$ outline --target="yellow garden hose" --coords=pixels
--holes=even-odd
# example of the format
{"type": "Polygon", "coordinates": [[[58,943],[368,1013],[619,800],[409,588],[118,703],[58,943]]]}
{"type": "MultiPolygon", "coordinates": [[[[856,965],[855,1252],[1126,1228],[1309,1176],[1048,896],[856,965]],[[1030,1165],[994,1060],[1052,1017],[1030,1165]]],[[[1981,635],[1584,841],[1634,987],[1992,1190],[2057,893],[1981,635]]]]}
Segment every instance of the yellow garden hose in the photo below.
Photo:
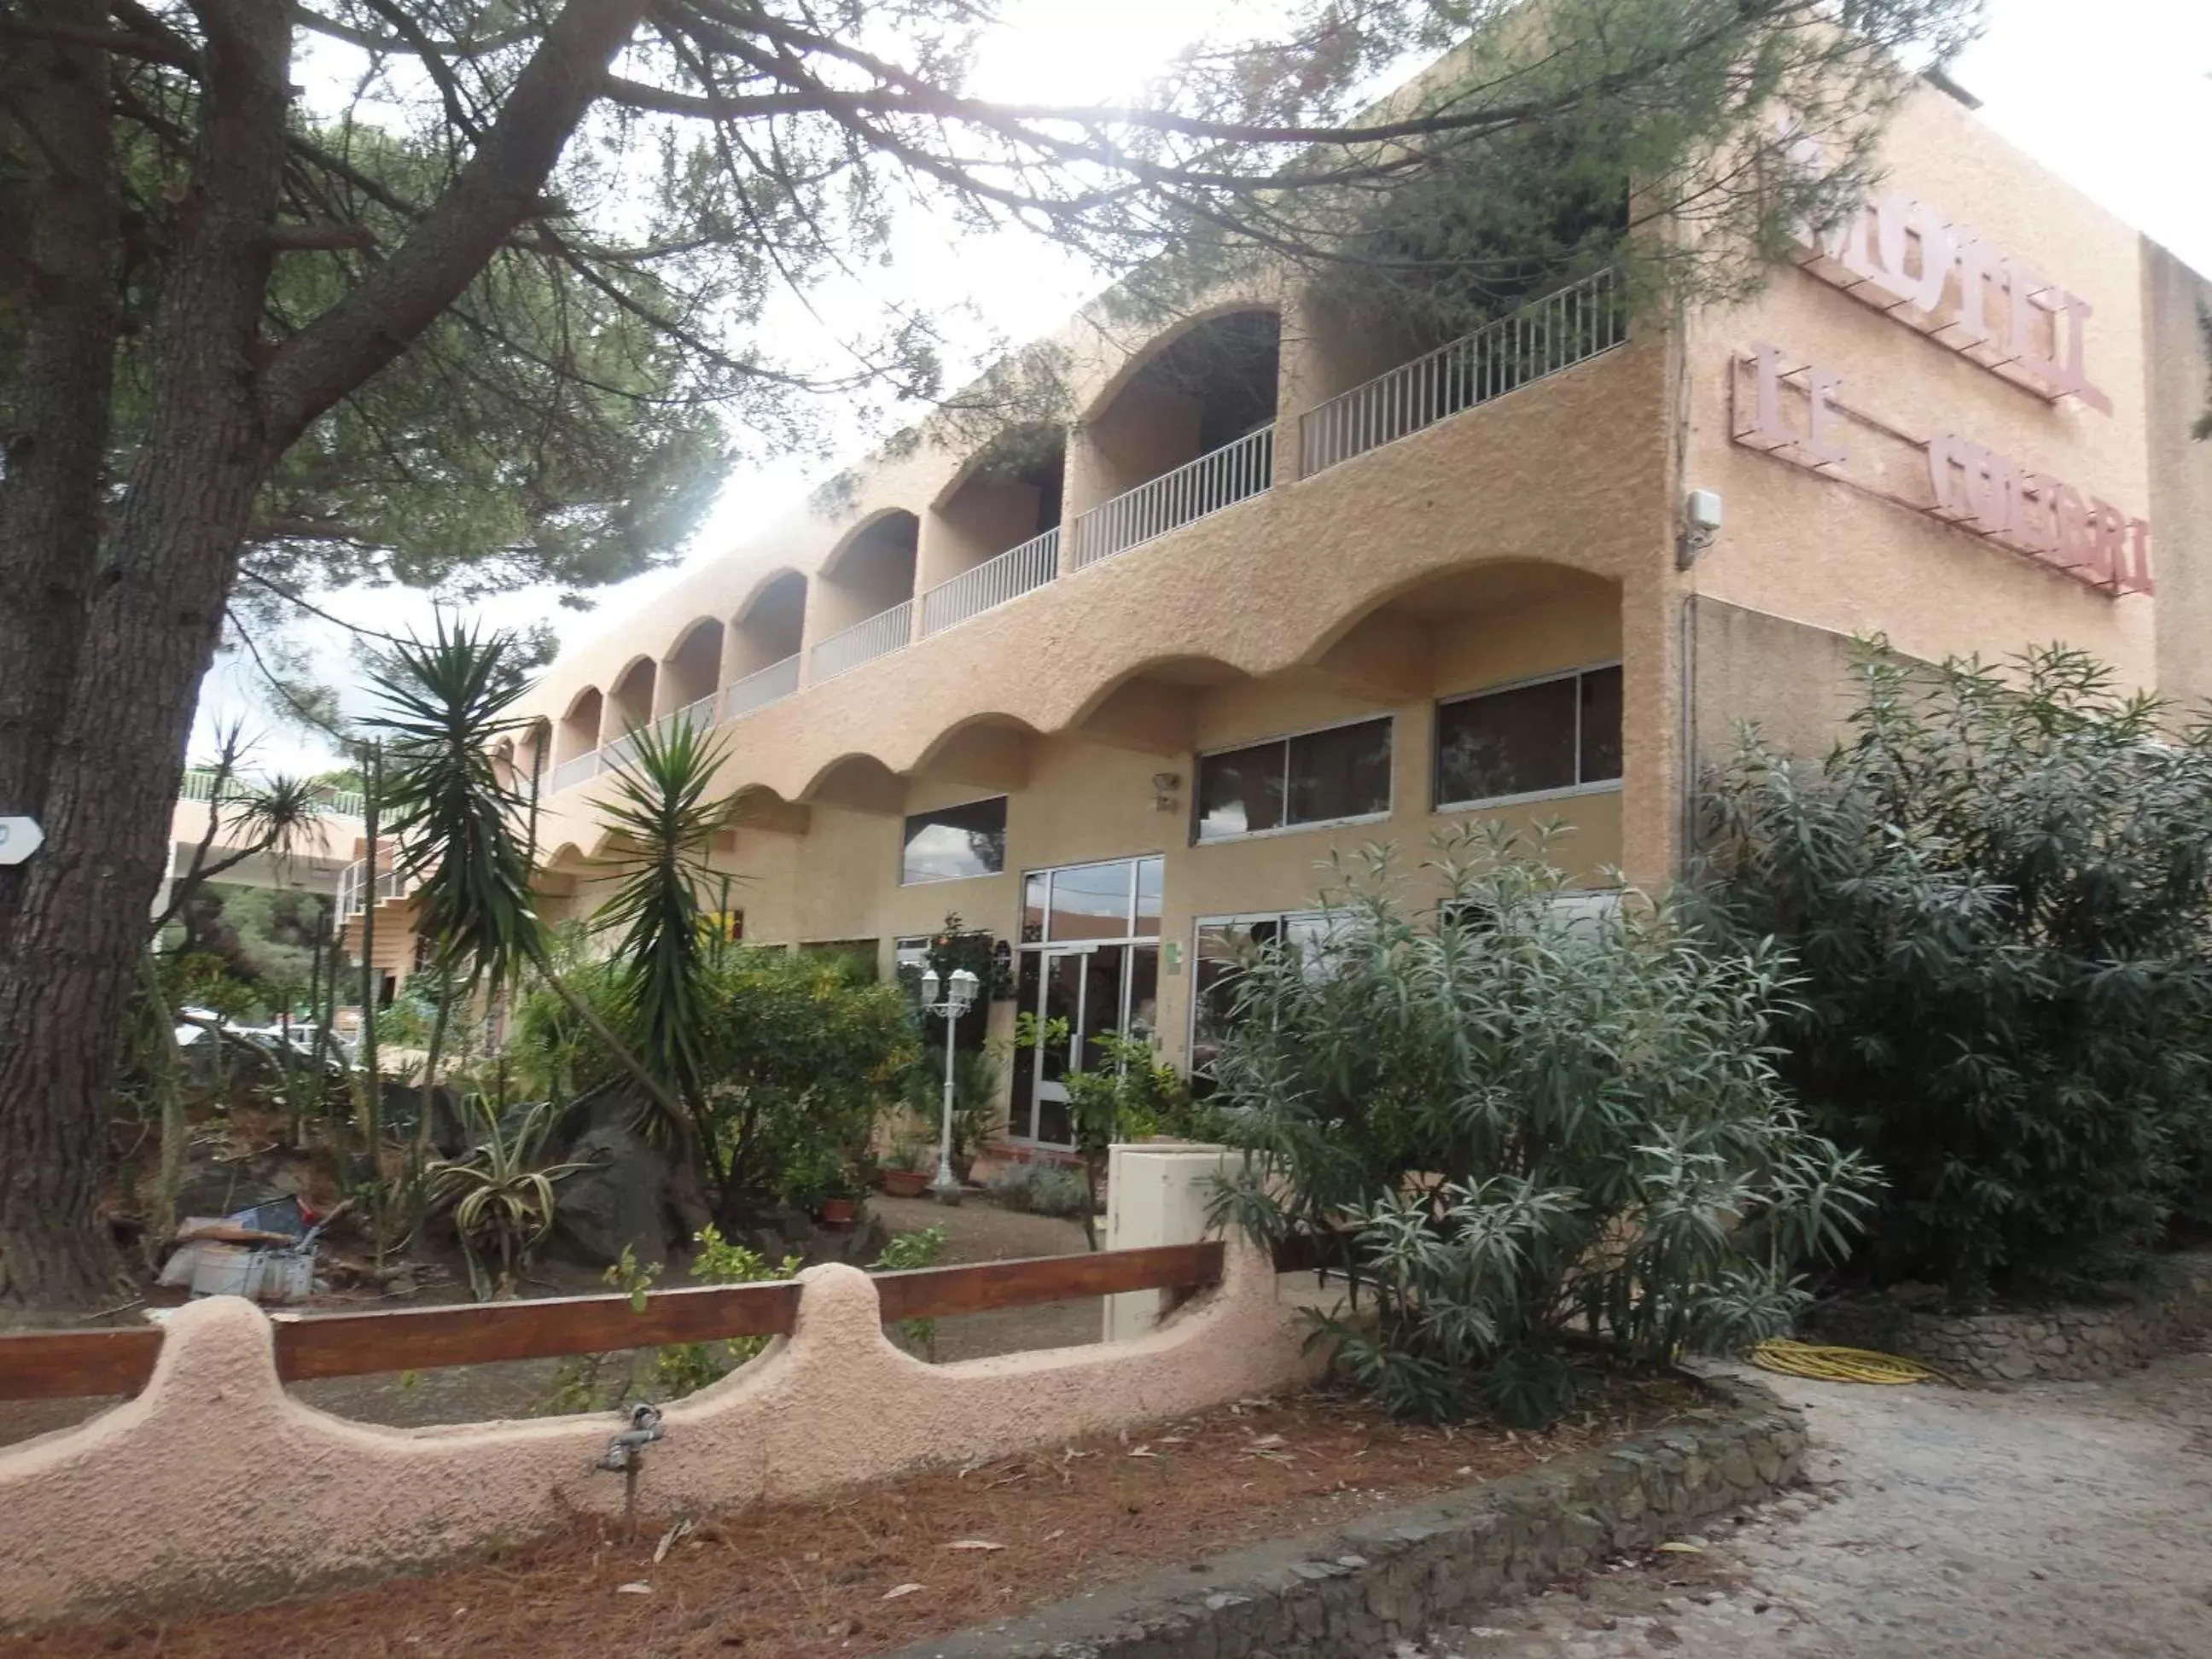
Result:
{"type": "Polygon", "coordinates": [[[1866,1349],[1806,1343],[1778,1337],[1761,1342],[1749,1352],[1751,1364],[1777,1373],[1818,1380],[1888,1385],[1911,1384],[1932,1380],[1951,1381],[1936,1368],[1912,1359],[1866,1349]]]}

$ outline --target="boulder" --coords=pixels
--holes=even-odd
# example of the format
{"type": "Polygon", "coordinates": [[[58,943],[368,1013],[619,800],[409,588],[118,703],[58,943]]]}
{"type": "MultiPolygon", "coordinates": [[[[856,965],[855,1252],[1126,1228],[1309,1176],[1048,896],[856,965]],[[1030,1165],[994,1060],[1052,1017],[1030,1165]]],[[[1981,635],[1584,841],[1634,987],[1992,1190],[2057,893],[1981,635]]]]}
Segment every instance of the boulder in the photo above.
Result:
{"type": "Polygon", "coordinates": [[[558,1181],[553,1243],[556,1251],[589,1266],[612,1266],[628,1247],[641,1265],[666,1261],[674,1234],[671,1191],[676,1171],[669,1155],[622,1123],[588,1128],[560,1154],[565,1161],[591,1164],[558,1181]]]}

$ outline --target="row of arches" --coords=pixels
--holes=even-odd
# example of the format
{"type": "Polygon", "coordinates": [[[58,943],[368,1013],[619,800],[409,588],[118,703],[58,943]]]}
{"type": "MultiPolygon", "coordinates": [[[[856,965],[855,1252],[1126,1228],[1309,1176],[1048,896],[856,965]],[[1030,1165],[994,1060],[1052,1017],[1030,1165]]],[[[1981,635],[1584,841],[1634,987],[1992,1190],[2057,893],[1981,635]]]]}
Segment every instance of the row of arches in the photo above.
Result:
{"type": "MultiPolygon", "coordinates": [[[[1477,357],[1413,384],[1380,379],[1401,365],[1429,364],[1436,341],[1308,294],[1291,306],[1246,299],[1192,316],[1126,355],[1073,424],[1033,424],[1000,433],[915,505],[879,504],[857,519],[811,571],[787,565],[763,576],[728,617],[695,617],[659,655],[638,654],[606,683],[578,688],[545,738],[558,790],[592,775],[595,755],[633,729],[690,710],[719,724],[910,643],[1054,580],[1060,574],[1270,488],[1303,466],[1326,466],[1519,384],[1526,366],[1477,357]]],[[[1561,365],[1622,341],[1616,296],[1601,272],[1551,296],[1576,301],[1539,329],[1561,365]]]]}
{"type": "Polygon", "coordinates": [[[1015,549],[1037,546],[1033,577],[1057,569],[1057,550],[1042,545],[1077,515],[1276,422],[1283,394],[1281,313],[1274,305],[1241,304],[1189,319],[1132,354],[1074,425],[1033,424],[1005,431],[963,463],[934,498],[917,507],[881,507],[854,523],[811,574],[787,566],[763,577],[730,616],[695,617],[659,655],[638,654],[606,683],[577,689],[544,737],[526,738],[516,758],[526,769],[532,742],[550,744],[542,761],[556,769],[584,759],[639,726],[695,708],[726,719],[840,669],[854,652],[896,648],[942,623],[921,616],[919,599],[1015,549]],[[870,635],[848,647],[836,643],[855,629],[870,635]],[[757,675],[763,684],[729,695],[757,675]]]}
{"type": "MultiPolygon", "coordinates": [[[[1460,554],[1395,577],[1378,574],[1377,584],[1302,640],[1295,621],[1247,649],[1197,648],[1188,640],[1083,684],[1064,676],[1008,703],[980,685],[964,708],[945,708],[941,725],[884,729],[883,742],[816,758],[804,774],[779,775],[771,754],[738,750],[725,778],[747,828],[805,835],[817,806],[892,817],[908,810],[909,781],[921,777],[995,793],[1028,787],[1041,743],[1066,738],[1150,755],[1177,775],[1197,749],[1210,700],[1297,688],[1337,693],[1381,709],[1482,689],[1485,685],[1620,655],[1624,592],[1618,577],[1552,560],[1460,554]]],[[[547,863],[556,872],[586,873],[605,836],[604,827],[547,863]]]]}

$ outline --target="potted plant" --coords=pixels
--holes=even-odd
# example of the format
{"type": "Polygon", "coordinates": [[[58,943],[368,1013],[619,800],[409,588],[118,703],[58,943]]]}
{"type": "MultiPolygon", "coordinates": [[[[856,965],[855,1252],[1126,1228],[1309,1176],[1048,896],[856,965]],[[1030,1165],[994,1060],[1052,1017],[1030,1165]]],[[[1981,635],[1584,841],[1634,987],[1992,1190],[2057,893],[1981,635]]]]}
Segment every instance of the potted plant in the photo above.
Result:
{"type": "Polygon", "coordinates": [[[853,1231],[857,1223],[860,1185],[850,1172],[840,1165],[831,1174],[816,1213],[817,1218],[826,1230],[842,1232],[853,1231]]]}
{"type": "Polygon", "coordinates": [[[883,1189],[888,1196],[908,1198],[921,1196],[927,1190],[934,1159],[933,1150],[917,1139],[902,1139],[894,1144],[879,1169],[883,1189]]]}

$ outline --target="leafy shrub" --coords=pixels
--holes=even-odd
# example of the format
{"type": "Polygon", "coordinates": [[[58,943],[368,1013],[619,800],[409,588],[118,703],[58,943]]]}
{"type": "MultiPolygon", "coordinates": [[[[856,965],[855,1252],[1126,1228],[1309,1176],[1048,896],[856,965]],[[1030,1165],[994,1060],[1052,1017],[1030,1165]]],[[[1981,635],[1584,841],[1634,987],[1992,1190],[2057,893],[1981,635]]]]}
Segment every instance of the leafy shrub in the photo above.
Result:
{"type": "Polygon", "coordinates": [[[1668,902],[1628,893],[1617,913],[1594,916],[1559,902],[1565,878],[1534,849],[1498,833],[1472,829],[1443,839],[1419,876],[1440,902],[1412,908],[1387,848],[1339,868],[1327,926],[1309,949],[1263,949],[1231,981],[1231,1018],[1212,1066],[1221,1133],[1249,1154],[1218,1195],[1217,1210],[1270,1247],[1291,1233],[1332,1235],[1357,1298],[1372,1304],[1373,1322],[1312,1315],[1341,1369],[1392,1413],[1435,1421],[1486,1409],[1515,1422],[1548,1421],[1572,1402],[1592,1361],[1631,1368],[1667,1364],[1686,1349],[1726,1350],[1785,1328],[1806,1298],[1794,1270],[1805,1257],[1834,1250],[1865,1207],[1869,1168],[1808,1132],[1777,1085],[1767,1042],[1771,1006],[1786,984],[1785,963],[1771,946],[1717,951],[1668,902]]]}
{"type": "MultiPolygon", "coordinates": [[[[943,1224],[934,1224],[893,1237],[885,1245],[872,1271],[902,1271],[923,1268],[939,1264],[949,1245],[949,1237],[943,1224]]],[[[902,1340],[911,1350],[933,1363],[935,1359],[938,1329],[936,1319],[925,1317],[902,1322],[898,1328],[902,1340]]]]}
{"type": "Polygon", "coordinates": [[[1011,1164],[994,1174],[985,1187],[988,1194],[1000,1206],[1010,1211],[1081,1220],[1091,1213],[1091,1186],[1081,1171],[1064,1165],[1044,1163],[1011,1164]]]}
{"type": "Polygon", "coordinates": [[[2106,1273],[2159,1238],[2194,1181],[2203,1189],[2212,1016],[2212,725],[2169,731],[2173,712],[2148,696],[2121,696],[2106,667],[2057,647],[2030,653],[2001,673],[1972,661],[1916,667],[1875,647],[1865,653],[1851,736],[1819,763],[1783,757],[1750,732],[1735,762],[1708,789],[1705,817],[1715,908],[1742,939],[1773,937],[1795,955],[1803,980],[1779,1024],[1783,1072],[1821,1129],[1880,1162],[1892,1182],[1856,1265],[1875,1280],[1932,1279],[1963,1297],[1992,1288],[2042,1290],[2106,1273]]]}
{"type": "MultiPolygon", "coordinates": [[[[612,1409],[637,1392],[660,1401],[682,1398],[717,1381],[763,1351],[770,1338],[750,1336],[703,1342],[665,1345],[654,1348],[642,1374],[626,1350],[570,1357],[562,1362],[541,1410],[552,1414],[612,1409]]],[[[690,1265],[690,1277],[704,1285],[731,1285],[786,1279],[797,1274],[802,1261],[794,1255],[774,1262],[747,1247],[728,1242],[711,1225],[694,1236],[698,1249],[690,1265]]],[[[628,1296],[640,1313],[662,1267],[658,1262],[641,1266],[627,1246],[620,1260],[602,1274],[605,1283],[628,1296]]]]}
{"type": "MultiPolygon", "coordinates": [[[[882,1097],[911,1057],[911,1024],[896,987],[848,982],[834,963],[778,951],[737,950],[715,954],[701,965],[686,1051],[695,1056],[697,1121],[683,1140],[713,1196],[717,1224],[731,1231],[781,1197],[794,1170],[836,1186],[866,1148],[882,1097]],[[840,1172],[833,1180],[823,1166],[830,1160],[840,1172]]],[[[541,990],[526,1000],[518,1024],[516,1048],[530,1080],[544,1082],[556,1099],[599,1089],[636,1092],[617,1059],[553,994],[541,990]]],[[[570,989],[594,1009],[620,1041],[639,1036],[626,1024],[629,1002],[614,967],[589,964],[566,975],[570,989]]],[[[647,1101],[638,1094],[640,1115],[653,1121],[647,1101]]]]}

